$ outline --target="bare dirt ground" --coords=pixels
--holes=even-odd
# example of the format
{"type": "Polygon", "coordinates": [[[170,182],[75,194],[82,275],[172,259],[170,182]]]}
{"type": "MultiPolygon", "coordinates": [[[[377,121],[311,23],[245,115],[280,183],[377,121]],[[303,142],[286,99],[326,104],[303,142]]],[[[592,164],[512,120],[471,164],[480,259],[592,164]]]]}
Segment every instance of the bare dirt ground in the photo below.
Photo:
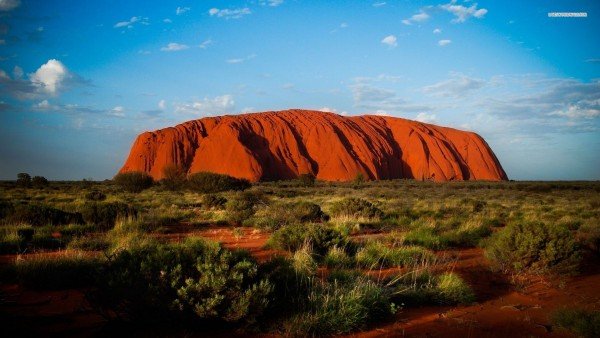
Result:
{"type": "MultiPolygon", "coordinates": [[[[365,331],[348,336],[355,337],[572,337],[568,332],[553,329],[549,320],[549,313],[560,307],[580,307],[598,310],[600,306],[600,264],[597,259],[589,260],[580,276],[559,281],[550,281],[539,278],[531,279],[526,283],[515,285],[510,283],[506,276],[491,271],[482,250],[476,249],[452,250],[441,254],[454,256],[453,269],[468,281],[476,293],[478,302],[469,306],[431,306],[400,310],[394,318],[369,328],[365,331]]],[[[2,285],[0,292],[0,321],[8,333],[14,332],[20,336],[59,336],[63,337],[112,335],[103,318],[91,309],[84,296],[85,290],[78,289],[57,291],[34,291],[15,285],[2,285]]],[[[212,227],[197,230],[181,224],[160,235],[163,239],[176,241],[192,235],[200,236],[223,243],[225,247],[249,250],[258,260],[263,261],[278,252],[263,248],[270,234],[249,228],[212,227]]],[[[223,337],[237,335],[232,332],[215,331],[209,335],[223,337]]],[[[15,255],[2,255],[0,259],[0,265],[15,259],[15,255]]],[[[143,336],[162,336],[161,333],[154,332],[143,336]]],[[[165,333],[172,332],[169,328],[165,328],[165,333]]]]}

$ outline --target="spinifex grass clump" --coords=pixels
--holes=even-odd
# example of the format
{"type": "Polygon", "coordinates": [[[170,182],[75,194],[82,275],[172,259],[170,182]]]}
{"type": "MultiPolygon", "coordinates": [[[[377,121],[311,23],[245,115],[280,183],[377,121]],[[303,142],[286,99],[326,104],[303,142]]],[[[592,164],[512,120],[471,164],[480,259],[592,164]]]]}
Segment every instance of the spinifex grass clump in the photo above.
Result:
{"type": "Polygon", "coordinates": [[[308,242],[311,246],[313,251],[316,255],[323,256],[327,253],[329,249],[335,246],[340,248],[351,249],[351,244],[348,239],[335,229],[319,224],[296,224],[294,225],[285,226],[274,232],[268,242],[270,247],[293,252],[298,250],[308,242]]]}
{"type": "Polygon", "coordinates": [[[376,241],[371,241],[357,251],[356,256],[356,262],[359,266],[371,269],[385,268],[388,267],[413,265],[422,262],[426,262],[434,259],[434,255],[427,250],[419,247],[411,246],[403,246],[391,247],[376,241]]]}
{"type": "Polygon", "coordinates": [[[355,219],[380,219],[384,214],[380,209],[370,202],[366,200],[357,198],[347,198],[342,200],[335,202],[332,206],[330,210],[332,216],[340,218],[355,219]]]}
{"type": "Polygon", "coordinates": [[[352,282],[342,283],[335,280],[331,282],[324,282],[314,279],[308,290],[306,300],[301,311],[290,319],[285,325],[287,334],[299,336],[316,336],[348,333],[363,328],[370,322],[384,319],[395,312],[394,307],[390,301],[389,291],[376,283],[364,277],[357,277],[352,282]]]}
{"type": "Polygon", "coordinates": [[[4,267],[1,274],[4,281],[13,281],[30,288],[46,290],[51,289],[68,289],[88,286],[92,284],[97,270],[102,264],[101,259],[83,252],[68,250],[55,255],[47,256],[43,255],[28,257],[25,259],[17,260],[14,264],[4,267]]]}
{"type": "Polygon", "coordinates": [[[581,252],[579,247],[570,231],[565,227],[552,224],[545,224],[541,222],[522,222],[512,224],[492,236],[487,244],[486,251],[487,256],[504,272],[522,272],[537,273],[574,274],[578,272],[578,268],[581,261],[581,252]]]}

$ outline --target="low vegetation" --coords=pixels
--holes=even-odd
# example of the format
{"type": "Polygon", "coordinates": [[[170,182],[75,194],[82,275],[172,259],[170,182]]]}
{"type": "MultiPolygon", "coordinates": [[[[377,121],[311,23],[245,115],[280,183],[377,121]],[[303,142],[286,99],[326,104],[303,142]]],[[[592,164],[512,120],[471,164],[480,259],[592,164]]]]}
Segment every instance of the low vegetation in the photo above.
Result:
{"type": "MultiPolygon", "coordinates": [[[[479,182],[452,182],[440,184],[402,180],[373,182],[362,179],[347,183],[325,183],[306,175],[292,181],[252,183],[219,174],[199,173],[187,176],[175,166],[163,174],[165,178],[156,184],[140,173],[119,174],[113,181],[50,182],[36,185],[30,175],[19,175],[17,182],[0,182],[0,253],[20,255],[20,259],[0,264],[1,283],[17,283],[31,290],[81,288],[96,311],[108,318],[144,325],[172,322],[192,331],[216,327],[251,332],[264,332],[297,336],[315,336],[352,333],[393,317],[396,311],[416,306],[470,304],[479,300],[469,285],[472,277],[452,268],[457,250],[481,247],[470,252],[484,250],[497,276],[538,274],[547,279],[579,273],[583,257],[598,257],[600,250],[600,183],[479,182]],[[199,232],[212,234],[215,225],[224,226],[241,244],[269,236],[267,247],[275,256],[257,260],[247,252],[227,249],[219,244],[197,238],[199,232]]],[[[598,330],[597,313],[583,310],[565,310],[554,315],[552,324],[585,337],[598,330]]]]}

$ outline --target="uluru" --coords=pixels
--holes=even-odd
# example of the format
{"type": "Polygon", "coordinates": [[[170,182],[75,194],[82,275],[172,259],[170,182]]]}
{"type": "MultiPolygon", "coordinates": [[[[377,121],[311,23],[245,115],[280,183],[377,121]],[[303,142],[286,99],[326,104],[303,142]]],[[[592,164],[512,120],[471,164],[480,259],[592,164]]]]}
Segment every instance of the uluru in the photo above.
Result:
{"type": "Polygon", "coordinates": [[[292,179],[302,174],[313,174],[318,180],[333,181],[349,181],[360,175],[371,180],[388,179],[408,179],[442,181],[461,180],[486,180],[493,181],[506,180],[507,176],[497,158],[485,140],[476,133],[394,117],[369,115],[359,116],[342,116],[337,114],[310,110],[286,110],[279,111],[208,117],[190,121],[175,126],[140,134],[134,142],[129,155],[120,172],[140,171],[147,173],[157,180],[163,178],[163,169],[168,165],[177,165],[189,173],[208,171],[256,181],[292,179]]]}

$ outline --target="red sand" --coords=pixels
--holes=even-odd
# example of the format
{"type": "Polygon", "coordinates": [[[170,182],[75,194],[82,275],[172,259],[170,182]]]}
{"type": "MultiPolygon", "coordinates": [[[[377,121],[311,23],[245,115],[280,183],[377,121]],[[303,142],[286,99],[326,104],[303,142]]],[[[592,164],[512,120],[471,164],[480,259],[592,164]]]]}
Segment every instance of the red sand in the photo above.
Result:
{"type": "MultiPolygon", "coordinates": [[[[558,287],[556,283],[537,278],[519,290],[509,283],[504,275],[491,272],[481,249],[449,250],[439,255],[457,257],[451,268],[463,277],[473,287],[479,303],[468,306],[431,306],[400,310],[394,318],[370,327],[364,331],[349,336],[364,337],[560,337],[574,337],[567,332],[554,330],[550,327],[549,314],[560,307],[578,307],[599,310],[600,306],[600,267],[597,259],[588,259],[582,275],[567,280],[563,288],[558,287]]],[[[1,289],[0,320],[10,328],[27,328],[26,332],[46,335],[75,336],[87,336],[100,333],[105,323],[102,318],[92,311],[85,301],[81,290],[51,291],[38,292],[12,285],[3,285],[1,289]]],[[[276,253],[263,247],[270,234],[242,227],[242,236],[235,236],[232,227],[212,227],[205,229],[195,229],[185,226],[173,233],[160,236],[166,240],[178,240],[190,235],[197,235],[222,242],[225,247],[247,249],[262,261],[276,253]]],[[[210,334],[219,337],[238,336],[234,332],[219,331],[210,334]]],[[[203,336],[199,333],[191,336],[203,336]]]]}
{"type": "Polygon", "coordinates": [[[131,149],[130,154],[120,172],[143,171],[158,179],[163,178],[163,168],[172,163],[183,168],[189,173],[207,171],[225,174],[254,181],[296,178],[300,174],[311,173],[321,180],[334,181],[350,181],[360,173],[370,179],[385,179],[406,178],[441,181],[456,180],[506,180],[507,176],[493,152],[483,139],[474,133],[399,118],[369,115],[348,117],[323,112],[302,110],[287,110],[276,112],[270,112],[203,118],[152,132],[145,132],[138,136],[131,149]]]}

